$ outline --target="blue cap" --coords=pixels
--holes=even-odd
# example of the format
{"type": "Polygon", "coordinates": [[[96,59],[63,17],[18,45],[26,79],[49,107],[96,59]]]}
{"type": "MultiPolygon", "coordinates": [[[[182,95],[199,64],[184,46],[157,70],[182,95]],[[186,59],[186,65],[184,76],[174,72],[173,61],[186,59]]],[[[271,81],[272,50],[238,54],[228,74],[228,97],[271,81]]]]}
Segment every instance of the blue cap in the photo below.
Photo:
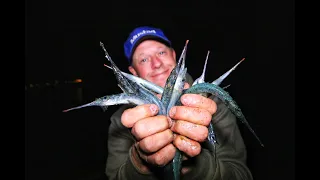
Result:
{"type": "Polygon", "coordinates": [[[157,28],[145,26],[140,27],[136,28],[130,33],[130,34],[128,38],[125,42],[124,45],[124,50],[125,54],[130,64],[132,60],[132,56],[135,49],[141,42],[145,40],[150,39],[156,40],[165,44],[169,46],[171,46],[171,43],[168,39],[164,34],[162,30],[157,28]]]}

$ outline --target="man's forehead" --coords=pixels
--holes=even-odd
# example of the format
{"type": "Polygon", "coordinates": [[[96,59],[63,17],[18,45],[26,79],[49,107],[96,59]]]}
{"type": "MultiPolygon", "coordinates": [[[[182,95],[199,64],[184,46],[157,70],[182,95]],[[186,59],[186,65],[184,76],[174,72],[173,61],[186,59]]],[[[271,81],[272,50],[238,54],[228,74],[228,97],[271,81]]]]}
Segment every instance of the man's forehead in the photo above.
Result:
{"type": "Polygon", "coordinates": [[[142,54],[147,54],[149,52],[151,53],[155,51],[164,50],[169,48],[165,45],[159,42],[154,41],[157,43],[147,43],[141,42],[143,43],[139,44],[135,50],[134,54],[137,56],[144,55],[142,54]]]}

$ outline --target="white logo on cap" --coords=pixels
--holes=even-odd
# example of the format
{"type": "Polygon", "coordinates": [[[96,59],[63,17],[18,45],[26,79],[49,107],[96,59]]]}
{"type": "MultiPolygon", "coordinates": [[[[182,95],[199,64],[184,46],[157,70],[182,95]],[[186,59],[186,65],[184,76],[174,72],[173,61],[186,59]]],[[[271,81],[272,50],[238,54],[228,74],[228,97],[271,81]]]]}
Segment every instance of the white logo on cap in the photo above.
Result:
{"type": "Polygon", "coordinates": [[[133,36],[131,40],[130,41],[131,44],[133,44],[133,43],[140,35],[148,33],[152,33],[156,34],[156,31],[154,30],[144,30],[140,32],[133,36]]]}

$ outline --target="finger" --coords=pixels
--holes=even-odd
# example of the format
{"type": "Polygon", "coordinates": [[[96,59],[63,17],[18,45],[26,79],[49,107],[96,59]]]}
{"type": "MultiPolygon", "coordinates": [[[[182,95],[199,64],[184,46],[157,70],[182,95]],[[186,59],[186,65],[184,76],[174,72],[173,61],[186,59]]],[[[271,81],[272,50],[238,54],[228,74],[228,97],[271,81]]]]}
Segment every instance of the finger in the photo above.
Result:
{"type": "Polygon", "coordinates": [[[176,149],[172,143],[169,144],[155,153],[150,155],[147,155],[143,153],[141,153],[143,158],[149,163],[158,166],[163,166],[169,163],[174,157],[176,150],[176,149]]]}
{"type": "Polygon", "coordinates": [[[173,141],[173,134],[171,130],[169,129],[168,129],[164,131],[147,137],[139,141],[139,148],[143,151],[147,153],[153,153],[157,151],[173,141]]]}
{"type": "Polygon", "coordinates": [[[196,108],[185,106],[175,106],[170,109],[169,114],[170,118],[174,119],[178,119],[188,121],[196,124],[203,125],[207,126],[210,122],[212,118],[212,114],[208,111],[204,109],[196,108]]]}
{"type": "Polygon", "coordinates": [[[205,126],[199,125],[185,121],[180,120],[176,120],[173,124],[171,128],[172,131],[176,133],[187,137],[191,139],[196,141],[201,142],[205,141],[208,136],[208,128],[205,126]]]}
{"type": "Polygon", "coordinates": [[[169,120],[166,116],[162,115],[157,115],[159,116],[148,117],[140,120],[135,123],[131,130],[131,132],[135,137],[138,140],[140,140],[148,136],[152,135],[156,133],[161,132],[169,128],[169,120]]]}
{"type": "Polygon", "coordinates": [[[179,150],[183,152],[187,155],[191,157],[193,157],[197,155],[201,152],[201,147],[199,143],[190,139],[187,138],[187,137],[179,135],[176,135],[174,139],[173,143],[179,150]]]}
{"type": "Polygon", "coordinates": [[[204,97],[200,95],[196,94],[185,94],[181,96],[181,101],[183,105],[192,107],[196,107],[208,110],[211,114],[213,114],[215,113],[217,109],[217,105],[216,104],[212,99],[204,97]]]}
{"type": "Polygon", "coordinates": [[[158,112],[158,107],[154,104],[143,104],[145,105],[141,105],[128,109],[126,109],[123,113],[121,117],[121,121],[124,126],[130,128],[139,120],[144,118],[156,115],[158,112]]]}

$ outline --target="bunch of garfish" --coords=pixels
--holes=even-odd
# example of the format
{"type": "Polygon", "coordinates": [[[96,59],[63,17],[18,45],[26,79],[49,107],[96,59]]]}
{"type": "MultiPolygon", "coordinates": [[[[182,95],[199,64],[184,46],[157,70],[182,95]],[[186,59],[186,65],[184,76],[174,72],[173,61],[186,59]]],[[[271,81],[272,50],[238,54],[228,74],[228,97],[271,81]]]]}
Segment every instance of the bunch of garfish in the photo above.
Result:
{"type": "MultiPolygon", "coordinates": [[[[106,110],[108,106],[112,105],[125,104],[133,104],[137,105],[144,104],[156,104],[159,108],[158,115],[168,115],[168,112],[171,107],[174,106],[177,100],[181,95],[183,89],[185,78],[185,76],[187,69],[183,67],[185,66],[185,57],[186,49],[188,41],[187,41],[180,58],[177,64],[173,70],[168,78],[165,86],[162,91],[162,95],[161,100],[157,97],[155,93],[142,85],[125,77],[120,70],[112,60],[102,43],[100,44],[105,52],[105,56],[111,64],[111,68],[115,74],[118,84],[118,86],[122,89],[123,93],[101,97],[92,102],[65,110],[62,112],[67,112],[71,110],[78,109],[85,107],[92,106],[99,106],[106,110]]],[[[177,180],[180,179],[180,172],[182,160],[180,151],[176,149],[177,155],[172,162],[167,165],[163,167],[165,179],[173,179],[177,180]],[[177,166],[179,168],[174,168],[177,166]]]]}
{"type": "MultiPolygon", "coordinates": [[[[187,69],[185,65],[186,50],[188,42],[187,40],[177,64],[168,78],[164,88],[158,86],[150,82],[129,74],[122,72],[112,60],[101,42],[100,44],[104,51],[107,59],[111,64],[111,66],[106,66],[112,69],[116,77],[119,87],[122,89],[123,93],[113,95],[109,95],[99,98],[92,102],[65,110],[63,112],[90,106],[99,106],[106,110],[108,106],[112,105],[127,104],[141,105],[142,104],[156,104],[159,108],[159,115],[167,115],[171,107],[177,105],[181,104],[180,99],[181,95],[188,93],[206,95],[210,94],[216,96],[223,101],[232,112],[246,125],[259,141],[262,146],[263,145],[246,120],[241,110],[236,103],[227,92],[223,88],[219,87],[220,83],[245,59],[243,59],[232,68],[217,79],[211,83],[206,83],[204,80],[205,69],[209,53],[208,53],[202,75],[196,79],[190,88],[186,90],[183,89],[187,69]],[[160,101],[155,93],[162,94],[160,101]]],[[[163,168],[165,179],[172,179],[176,180],[180,179],[180,175],[182,159],[181,152],[176,148],[176,154],[173,160],[163,168]]],[[[212,123],[210,122],[208,139],[211,144],[217,143],[214,132],[212,123]]]]}
{"type": "MultiPolygon", "coordinates": [[[[223,80],[231,74],[232,71],[236,69],[236,68],[241,62],[245,60],[245,58],[243,58],[235,65],[229,70],[215,80],[211,82],[211,84],[205,82],[204,78],[205,76],[205,72],[208,58],[210,51],[208,51],[203,70],[201,76],[196,79],[191,86],[192,88],[188,90],[183,90],[181,95],[187,93],[200,94],[204,96],[215,95],[225,103],[228,107],[241,121],[241,122],[245,124],[258,140],[262,147],[264,146],[258,137],[245,118],[239,107],[229,94],[229,93],[224,90],[231,85],[223,87],[218,86],[223,82],[223,80]],[[201,84],[201,85],[193,86],[197,84],[201,84]],[[200,86],[200,90],[198,87],[200,86]]],[[[161,94],[164,92],[163,88],[146,80],[125,72],[121,71],[122,74],[130,80],[135,82],[144,87],[156,93],[161,94]]],[[[217,142],[214,135],[212,120],[209,126],[209,134],[208,139],[210,143],[214,145],[217,142]]],[[[109,68],[112,69],[112,66],[104,65],[109,68]]],[[[177,100],[176,105],[181,104],[177,100]]]]}

